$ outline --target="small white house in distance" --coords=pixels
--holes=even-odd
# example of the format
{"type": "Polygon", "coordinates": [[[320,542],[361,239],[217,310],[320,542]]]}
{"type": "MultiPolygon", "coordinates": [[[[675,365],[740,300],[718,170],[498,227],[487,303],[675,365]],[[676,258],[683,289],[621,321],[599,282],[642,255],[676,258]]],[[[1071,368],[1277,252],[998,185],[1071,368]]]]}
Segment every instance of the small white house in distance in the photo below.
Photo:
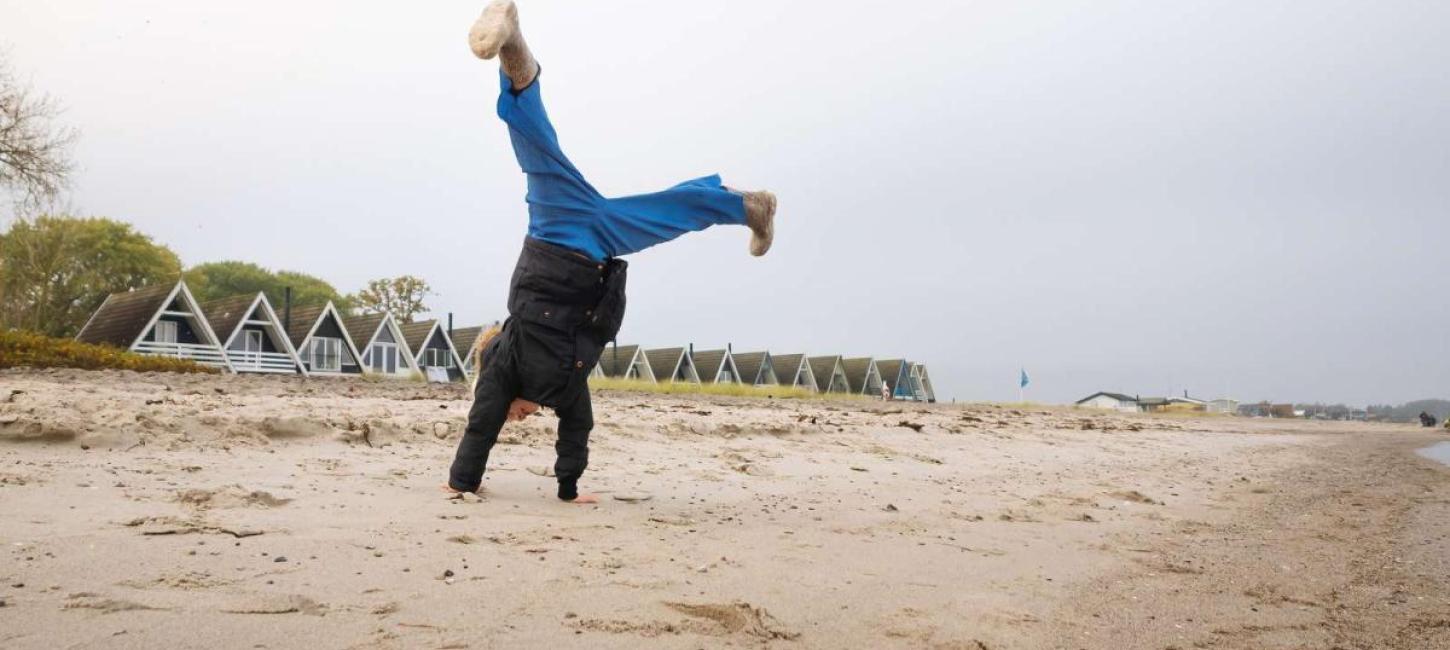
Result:
{"type": "Polygon", "coordinates": [[[1236,414],[1238,410],[1240,402],[1238,400],[1230,398],[1220,398],[1209,401],[1206,406],[1206,411],[1210,413],[1217,413],[1236,414]]]}
{"type": "Polygon", "coordinates": [[[1137,398],[1119,393],[1103,392],[1097,392],[1076,402],[1078,407],[1112,410],[1124,412],[1138,412],[1140,408],[1137,398]]]}

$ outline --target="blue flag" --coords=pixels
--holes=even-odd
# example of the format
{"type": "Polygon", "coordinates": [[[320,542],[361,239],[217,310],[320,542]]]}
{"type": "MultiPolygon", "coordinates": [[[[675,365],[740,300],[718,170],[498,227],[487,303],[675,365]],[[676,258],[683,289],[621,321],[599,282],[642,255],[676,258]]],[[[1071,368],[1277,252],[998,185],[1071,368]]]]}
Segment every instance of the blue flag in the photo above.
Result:
{"type": "Polygon", "coordinates": [[[1024,388],[1028,386],[1030,382],[1029,377],[1024,368],[1023,370],[1022,368],[1020,378],[1020,387],[1024,388]]]}

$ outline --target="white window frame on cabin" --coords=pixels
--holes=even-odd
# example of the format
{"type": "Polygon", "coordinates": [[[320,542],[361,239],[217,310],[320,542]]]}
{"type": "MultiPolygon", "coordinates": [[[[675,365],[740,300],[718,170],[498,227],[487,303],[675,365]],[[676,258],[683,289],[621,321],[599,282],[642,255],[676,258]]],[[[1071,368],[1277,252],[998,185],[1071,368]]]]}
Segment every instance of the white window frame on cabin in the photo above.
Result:
{"type": "Polygon", "coordinates": [[[155,343],[178,344],[179,326],[175,321],[163,320],[158,320],[153,327],[153,339],[155,343]]]}
{"type": "Polygon", "coordinates": [[[369,350],[369,367],[374,371],[386,373],[395,373],[399,364],[398,346],[394,343],[380,342],[374,342],[369,350]],[[392,370],[388,369],[388,360],[392,360],[392,370]]]}
{"type": "Polygon", "coordinates": [[[309,356],[310,365],[314,371],[331,372],[341,372],[342,343],[341,339],[329,337],[317,337],[312,340],[309,356]],[[331,364],[326,363],[331,360],[331,364]]]}
{"type": "Polygon", "coordinates": [[[444,349],[430,347],[424,349],[424,361],[423,365],[426,367],[436,367],[450,369],[453,367],[452,356],[444,349]]]}
{"type": "Polygon", "coordinates": [[[260,353],[264,351],[264,332],[257,330],[244,330],[244,352],[253,353],[260,353]],[[255,341],[255,349],[253,346],[253,341],[255,341]]]}

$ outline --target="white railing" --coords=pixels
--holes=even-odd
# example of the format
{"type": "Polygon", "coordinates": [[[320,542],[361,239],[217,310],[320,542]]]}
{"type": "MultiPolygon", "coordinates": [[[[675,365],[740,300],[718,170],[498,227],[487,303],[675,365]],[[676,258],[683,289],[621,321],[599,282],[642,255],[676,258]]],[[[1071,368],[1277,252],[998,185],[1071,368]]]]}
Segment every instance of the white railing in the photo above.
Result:
{"type": "Polygon", "coordinates": [[[298,370],[291,357],[284,353],[249,351],[229,350],[228,355],[234,370],[238,372],[281,373],[294,373],[298,370]]]}
{"type": "Polygon", "coordinates": [[[142,354],[188,359],[207,365],[226,367],[226,357],[221,350],[213,346],[197,344],[146,342],[136,344],[133,351],[142,354]]]}

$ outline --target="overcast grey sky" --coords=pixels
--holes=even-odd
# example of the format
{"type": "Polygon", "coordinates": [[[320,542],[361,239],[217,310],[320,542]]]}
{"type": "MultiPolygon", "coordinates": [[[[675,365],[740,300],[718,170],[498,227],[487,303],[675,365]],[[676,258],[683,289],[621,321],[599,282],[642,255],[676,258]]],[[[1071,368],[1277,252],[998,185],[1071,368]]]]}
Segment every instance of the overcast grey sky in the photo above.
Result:
{"type": "MultiPolygon", "coordinates": [[[[720,228],[633,256],[629,311],[621,342],[911,358],[928,362],[943,398],[1014,400],[1019,366],[1033,375],[1029,399],[1068,402],[1095,390],[1361,403],[1450,395],[1450,43],[1450,2],[1097,0],[1080,2],[676,1],[579,2],[520,0],[526,33],[544,67],[545,96],[567,153],[606,195],[645,192],[718,170],[732,186],[773,189],[781,198],[776,247],[763,259],[748,258],[744,229],[720,228]]],[[[234,258],[316,274],[351,292],[371,278],[415,273],[438,289],[430,304],[466,325],[502,314],[507,282],[525,229],[524,184],[494,113],[495,65],[470,56],[464,36],[484,2],[0,0],[0,32],[17,70],[70,107],[65,118],[82,130],[73,204],[84,212],[127,220],[175,249],[187,264],[234,258]]]]}

